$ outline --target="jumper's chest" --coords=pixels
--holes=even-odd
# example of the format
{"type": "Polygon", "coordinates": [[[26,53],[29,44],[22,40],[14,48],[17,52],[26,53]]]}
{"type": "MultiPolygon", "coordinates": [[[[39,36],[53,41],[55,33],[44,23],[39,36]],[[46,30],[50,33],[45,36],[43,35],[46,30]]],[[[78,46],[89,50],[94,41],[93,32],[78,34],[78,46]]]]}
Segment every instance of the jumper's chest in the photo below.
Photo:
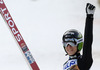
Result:
{"type": "Polygon", "coordinates": [[[65,64],[64,63],[63,70],[70,70],[71,67],[75,65],[77,65],[77,59],[71,59],[73,60],[68,60],[65,64]]]}

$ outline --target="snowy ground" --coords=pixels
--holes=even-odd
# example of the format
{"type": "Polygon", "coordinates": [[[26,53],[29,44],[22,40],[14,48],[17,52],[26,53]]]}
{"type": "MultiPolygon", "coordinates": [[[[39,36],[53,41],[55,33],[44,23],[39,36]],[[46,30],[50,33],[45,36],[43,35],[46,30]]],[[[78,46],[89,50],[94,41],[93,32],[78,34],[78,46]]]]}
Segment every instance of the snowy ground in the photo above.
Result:
{"type": "MultiPolygon", "coordinates": [[[[68,57],[65,56],[65,53],[62,46],[62,36],[65,31],[69,29],[76,29],[83,33],[84,35],[85,19],[86,16],[85,11],[85,7],[87,2],[89,2],[95,5],[96,5],[95,17],[94,22],[94,33],[93,52],[93,56],[94,62],[92,66],[91,70],[99,70],[100,58],[100,46],[99,48],[100,40],[100,22],[100,9],[97,3],[97,0],[4,0],[5,3],[15,22],[24,39],[28,46],[32,54],[40,68],[40,70],[62,70],[63,63],[67,60],[68,57]]],[[[18,47],[19,47],[12,34],[10,30],[0,15],[0,54],[1,54],[0,59],[0,70],[30,70],[18,47]]]]}

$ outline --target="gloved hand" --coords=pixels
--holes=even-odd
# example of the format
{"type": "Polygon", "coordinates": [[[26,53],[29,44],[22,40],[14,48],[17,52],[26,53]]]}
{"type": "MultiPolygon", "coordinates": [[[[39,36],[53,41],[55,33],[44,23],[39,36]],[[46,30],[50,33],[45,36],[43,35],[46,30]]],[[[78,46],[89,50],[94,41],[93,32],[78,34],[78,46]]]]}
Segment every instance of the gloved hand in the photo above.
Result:
{"type": "Polygon", "coordinates": [[[95,11],[95,6],[89,3],[87,3],[86,8],[86,13],[88,14],[92,14],[93,15],[95,11]]]}

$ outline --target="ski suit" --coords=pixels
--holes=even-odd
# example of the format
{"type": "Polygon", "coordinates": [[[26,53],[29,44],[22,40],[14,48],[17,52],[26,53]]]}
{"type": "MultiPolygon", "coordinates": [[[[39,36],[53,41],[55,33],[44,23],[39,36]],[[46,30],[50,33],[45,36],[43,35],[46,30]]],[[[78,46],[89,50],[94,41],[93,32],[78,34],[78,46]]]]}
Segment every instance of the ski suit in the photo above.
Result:
{"type": "Polygon", "coordinates": [[[85,25],[84,39],[83,50],[83,52],[81,56],[80,53],[77,53],[77,54],[73,56],[69,56],[69,60],[68,61],[64,63],[63,68],[63,70],[89,70],[92,65],[93,61],[92,56],[92,48],[93,34],[93,15],[91,14],[87,14],[85,25]]]}

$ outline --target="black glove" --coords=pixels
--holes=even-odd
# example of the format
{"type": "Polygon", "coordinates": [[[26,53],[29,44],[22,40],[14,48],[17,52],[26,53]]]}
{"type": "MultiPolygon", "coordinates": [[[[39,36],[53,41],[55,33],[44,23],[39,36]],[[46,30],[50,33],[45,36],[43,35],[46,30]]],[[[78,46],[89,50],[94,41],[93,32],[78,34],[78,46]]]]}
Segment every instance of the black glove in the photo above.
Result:
{"type": "Polygon", "coordinates": [[[95,6],[89,3],[87,3],[86,7],[86,11],[87,15],[91,14],[94,15],[95,10],[95,6]]]}

